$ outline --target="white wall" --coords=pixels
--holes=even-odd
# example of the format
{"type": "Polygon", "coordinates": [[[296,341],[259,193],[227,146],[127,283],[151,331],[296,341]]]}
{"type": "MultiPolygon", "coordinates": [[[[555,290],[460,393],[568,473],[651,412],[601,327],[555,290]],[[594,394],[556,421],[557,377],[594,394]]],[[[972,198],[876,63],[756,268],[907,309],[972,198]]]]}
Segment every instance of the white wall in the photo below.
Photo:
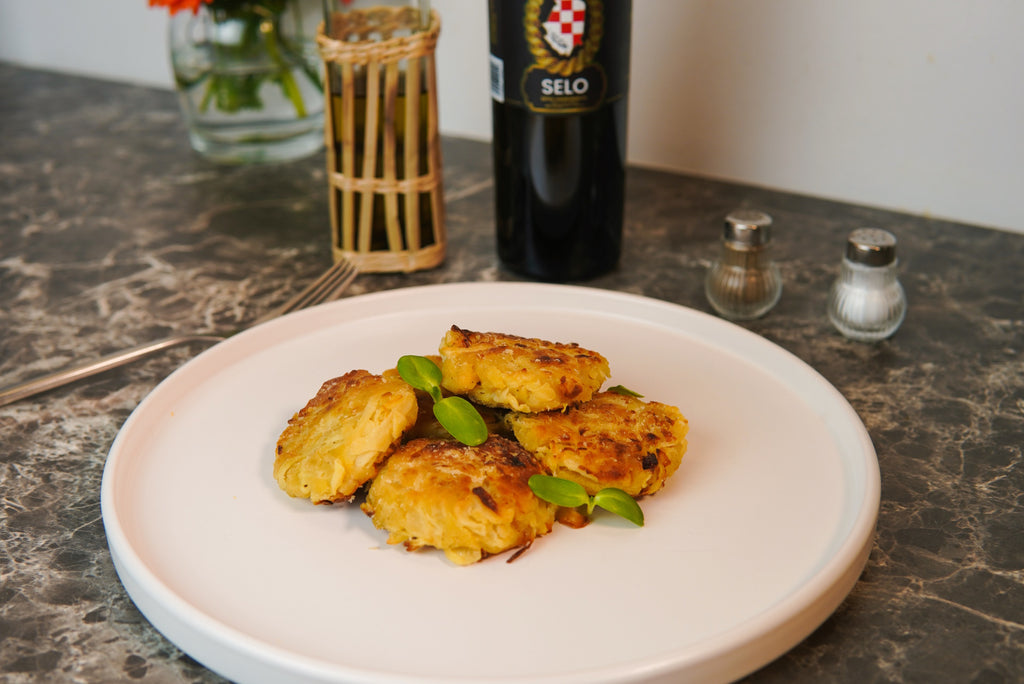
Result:
{"type": "MultiPolygon", "coordinates": [[[[634,163],[1024,232],[1024,39],[1024,2],[1016,0],[635,0],[629,152],[634,163]]],[[[171,83],[166,57],[165,10],[149,9],[145,0],[0,0],[0,60],[164,87],[171,83]]],[[[481,0],[433,0],[443,19],[438,54],[440,114],[443,132],[483,139],[491,137],[487,61],[486,3],[481,0]]]]}

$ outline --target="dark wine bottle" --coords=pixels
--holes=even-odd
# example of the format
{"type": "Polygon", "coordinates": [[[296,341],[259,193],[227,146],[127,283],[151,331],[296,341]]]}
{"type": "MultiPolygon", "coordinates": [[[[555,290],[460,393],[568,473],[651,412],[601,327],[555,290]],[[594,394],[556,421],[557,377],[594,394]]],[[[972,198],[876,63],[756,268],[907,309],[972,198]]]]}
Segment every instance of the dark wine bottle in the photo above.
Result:
{"type": "Polygon", "coordinates": [[[612,270],[620,258],[624,202],[631,9],[631,0],[489,0],[495,201],[498,255],[504,264],[515,272],[544,281],[585,280],[612,270]]]}

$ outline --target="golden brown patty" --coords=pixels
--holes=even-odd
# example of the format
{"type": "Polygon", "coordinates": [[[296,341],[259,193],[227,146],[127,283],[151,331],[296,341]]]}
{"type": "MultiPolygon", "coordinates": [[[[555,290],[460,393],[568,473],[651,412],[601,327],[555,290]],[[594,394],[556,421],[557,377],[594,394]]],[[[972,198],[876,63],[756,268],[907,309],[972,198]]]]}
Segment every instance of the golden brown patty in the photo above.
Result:
{"type": "Polygon", "coordinates": [[[460,565],[472,564],[484,557],[526,545],[550,531],[553,524],[555,507],[537,498],[528,487],[529,476],[543,471],[531,455],[515,442],[492,435],[483,445],[472,447],[453,441],[418,439],[401,446],[388,459],[369,487],[363,509],[372,519],[375,526],[389,532],[388,544],[402,543],[411,551],[428,545],[442,550],[451,561],[460,565]]]}
{"type": "Polygon", "coordinates": [[[442,359],[443,387],[455,394],[464,395],[479,404],[522,412],[537,412],[563,408],[589,400],[609,376],[609,364],[603,356],[574,344],[557,343],[505,334],[473,332],[453,326],[443,339],[439,349],[442,359]]]}
{"type": "Polygon", "coordinates": [[[376,475],[381,462],[395,447],[403,434],[417,420],[417,400],[413,389],[399,378],[378,376],[363,370],[354,370],[343,376],[326,381],[315,396],[292,418],[278,439],[273,474],[281,488],[292,496],[310,498],[315,504],[350,499],[358,488],[376,475]]]}
{"type": "Polygon", "coordinates": [[[564,412],[553,411],[540,414],[508,414],[506,418],[520,443],[556,476],[576,481],[592,495],[603,487],[617,487],[636,497],[656,492],[677,469],[687,449],[688,422],[676,407],[611,392],[601,392],[588,402],[564,412]]]}

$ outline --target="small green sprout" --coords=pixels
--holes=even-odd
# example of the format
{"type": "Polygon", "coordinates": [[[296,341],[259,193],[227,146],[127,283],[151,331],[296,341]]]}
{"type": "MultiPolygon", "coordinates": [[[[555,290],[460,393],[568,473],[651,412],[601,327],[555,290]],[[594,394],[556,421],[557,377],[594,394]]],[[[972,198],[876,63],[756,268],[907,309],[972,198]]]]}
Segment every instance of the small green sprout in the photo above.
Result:
{"type": "Polygon", "coordinates": [[[588,495],[583,486],[575,482],[562,478],[538,474],[530,477],[528,483],[534,494],[543,500],[560,506],[572,508],[587,506],[587,516],[592,515],[595,505],[622,517],[638,526],[644,526],[644,516],[640,507],[632,496],[620,489],[611,487],[600,490],[593,496],[588,495]]]}
{"type": "Polygon", "coordinates": [[[627,388],[622,385],[617,385],[615,386],[609,387],[607,391],[627,396],[638,398],[642,398],[643,395],[627,388]]]}
{"type": "Polygon", "coordinates": [[[486,441],[488,436],[487,426],[478,411],[469,401],[459,396],[442,397],[441,386],[442,372],[434,362],[424,356],[406,355],[400,358],[397,364],[397,370],[404,381],[414,388],[428,393],[433,401],[433,412],[436,419],[455,439],[469,446],[476,446],[486,441]]]}

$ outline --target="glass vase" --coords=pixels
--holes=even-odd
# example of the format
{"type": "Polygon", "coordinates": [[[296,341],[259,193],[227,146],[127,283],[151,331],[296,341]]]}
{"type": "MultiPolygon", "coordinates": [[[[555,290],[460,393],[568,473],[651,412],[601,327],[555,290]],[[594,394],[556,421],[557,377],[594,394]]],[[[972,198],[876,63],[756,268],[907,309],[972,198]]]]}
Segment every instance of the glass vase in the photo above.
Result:
{"type": "Polygon", "coordinates": [[[199,6],[198,12],[181,11],[171,16],[169,32],[170,55],[176,86],[192,147],[205,157],[220,163],[248,163],[289,161],[311,155],[323,146],[323,112],[324,98],[321,77],[322,64],[315,44],[316,30],[320,17],[320,4],[314,0],[267,0],[247,2],[215,0],[199,6]]]}

